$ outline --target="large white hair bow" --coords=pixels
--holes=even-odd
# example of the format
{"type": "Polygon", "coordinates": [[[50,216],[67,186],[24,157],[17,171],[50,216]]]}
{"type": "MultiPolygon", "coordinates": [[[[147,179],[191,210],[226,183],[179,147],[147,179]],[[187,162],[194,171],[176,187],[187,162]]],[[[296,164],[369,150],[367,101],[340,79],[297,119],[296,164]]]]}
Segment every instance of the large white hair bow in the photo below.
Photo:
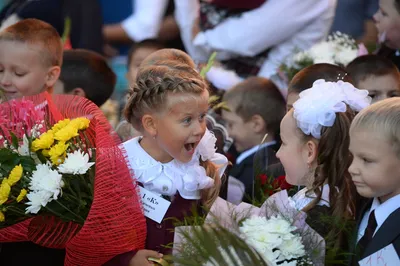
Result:
{"type": "Polygon", "coordinates": [[[336,117],[336,113],[341,112],[346,112],[346,104],[352,109],[357,112],[370,105],[371,101],[367,90],[360,90],[356,88],[350,83],[341,81],[335,82],[327,82],[322,79],[314,82],[312,88],[306,90],[300,93],[300,99],[294,103],[294,117],[297,121],[297,125],[305,135],[311,135],[317,139],[321,139],[321,130],[323,126],[327,127],[331,127],[334,123],[336,117]]]}

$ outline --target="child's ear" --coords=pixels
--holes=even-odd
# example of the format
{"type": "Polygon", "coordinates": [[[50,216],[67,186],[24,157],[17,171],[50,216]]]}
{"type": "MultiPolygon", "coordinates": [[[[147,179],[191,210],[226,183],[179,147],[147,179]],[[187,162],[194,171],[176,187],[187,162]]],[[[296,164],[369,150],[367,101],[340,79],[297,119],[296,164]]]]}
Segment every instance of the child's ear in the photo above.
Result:
{"type": "Polygon", "coordinates": [[[251,119],[252,124],[252,128],[255,133],[265,133],[266,128],[266,124],[263,118],[259,115],[253,115],[251,119]]]}
{"type": "Polygon", "coordinates": [[[318,154],[318,145],[315,141],[311,140],[310,140],[306,142],[307,156],[307,163],[310,165],[312,165],[316,162],[318,154]]]}
{"type": "Polygon", "coordinates": [[[53,87],[58,79],[60,75],[61,69],[59,66],[51,66],[53,67],[49,68],[46,78],[45,83],[47,87],[53,87]]]}
{"type": "Polygon", "coordinates": [[[157,133],[157,118],[154,116],[150,114],[145,114],[142,118],[142,124],[144,129],[150,136],[155,137],[156,137],[157,133]]]}

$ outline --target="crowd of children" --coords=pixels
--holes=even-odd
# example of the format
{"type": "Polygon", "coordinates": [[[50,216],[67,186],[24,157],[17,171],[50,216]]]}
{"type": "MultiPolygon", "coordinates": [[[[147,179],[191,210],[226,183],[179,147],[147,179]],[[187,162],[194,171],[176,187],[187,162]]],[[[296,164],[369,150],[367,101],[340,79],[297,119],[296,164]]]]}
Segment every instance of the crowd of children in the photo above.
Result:
{"type": "MultiPolygon", "coordinates": [[[[192,59],[181,50],[167,49],[155,41],[145,41],[134,46],[129,54],[127,78],[131,86],[123,109],[124,119],[117,128],[132,171],[142,190],[157,195],[169,205],[164,212],[157,213],[157,218],[147,215],[146,249],[130,251],[112,259],[105,265],[151,265],[149,258],[159,259],[172,252],[168,246],[173,240],[176,222],[183,222],[190,213],[205,213],[220,194],[222,185],[228,184],[228,200],[235,203],[254,201],[257,159],[262,158],[262,167],[269,173],[275,166],[291,185],[298,186],[299,190],[292,198],[297,209],[308,214],[308,223],[326,239],[334,239],[332,247],[342,249],[351,255],[348,259],[350,265],[361,264],[377,251],[385,252],[393,265],[399,264],[400,240],[400,115],[400,75],[396,65],[389,60],[377,55],[363,55],[344,67],[328,64],[316,64],[299,71],[290,82],[286,99],[272,81],[259,77],[250,77],[227,91],[222,100],[226,107],[221,112],[227,130],[234,141],[235,153],[240,154],[231,162],[233,166],[227,168],[231,150],[224,155],[216,153],[215,144],[217,140],[206,126],[210,97],[207,81],[201,76],[192,59]],[[319,224],[321,214],[327,214],[343,221],[356,223],[356,237],[332,224],[319,224]],[[265,155],[257,158],[256,153],[265,155]]],[[[84,50],[64,51],[59,34],[49,24],[33,19],[26,19],[0,31],[0,84],[4,99],[9,100],[44,92],[76,95],[88,98],[100,107],[111,97],[117,78],[101,55],[84,50]]],[[[0,265],[46,265],[63,265],[64,252],[24,243],[0,243],[0,265]]],[[[400,48],[400,0],[381,0],[381,5],[376,17],[378,30],[385,44],[393,48],[400,48]]]]}

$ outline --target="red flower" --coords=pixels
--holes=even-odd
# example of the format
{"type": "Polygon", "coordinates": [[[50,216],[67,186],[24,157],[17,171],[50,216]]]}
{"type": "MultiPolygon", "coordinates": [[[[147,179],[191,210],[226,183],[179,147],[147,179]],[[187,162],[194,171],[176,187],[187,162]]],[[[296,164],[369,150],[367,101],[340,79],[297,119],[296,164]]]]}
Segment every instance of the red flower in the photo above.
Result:
{"type": "Polygon", "coordinates": [[[263,186],[267,183],[268,179],[268,178],[266,174],[262,174],[258,176],[259,179],[262,186],[263,186]]]}
{"type": "Polygon", "coordinates": [[[287,184],[286,177],[284,176],[280,176],[273,181],[273,186],[276,190],[277,189],[279,188],[283,190],[292,188],[292,184],[291,186],[288,182],[287,184]]]}

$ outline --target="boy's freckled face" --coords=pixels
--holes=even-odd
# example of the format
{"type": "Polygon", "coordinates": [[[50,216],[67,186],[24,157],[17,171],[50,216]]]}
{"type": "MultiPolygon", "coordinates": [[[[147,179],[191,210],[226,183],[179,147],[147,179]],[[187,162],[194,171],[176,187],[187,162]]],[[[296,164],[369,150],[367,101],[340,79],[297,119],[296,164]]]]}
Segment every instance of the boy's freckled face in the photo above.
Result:
{"type": "Polygon", "coordinates": [[[39,48],[19,42],[13,41],[4,41],[0,41],[0,88],[4,91],[6,99],[15,99],[23,96],[34,95],[42,92],[47,89],[47,85],[46,81],[49,72],[49,68],[45,66],[41,57],[39,48]]]}

